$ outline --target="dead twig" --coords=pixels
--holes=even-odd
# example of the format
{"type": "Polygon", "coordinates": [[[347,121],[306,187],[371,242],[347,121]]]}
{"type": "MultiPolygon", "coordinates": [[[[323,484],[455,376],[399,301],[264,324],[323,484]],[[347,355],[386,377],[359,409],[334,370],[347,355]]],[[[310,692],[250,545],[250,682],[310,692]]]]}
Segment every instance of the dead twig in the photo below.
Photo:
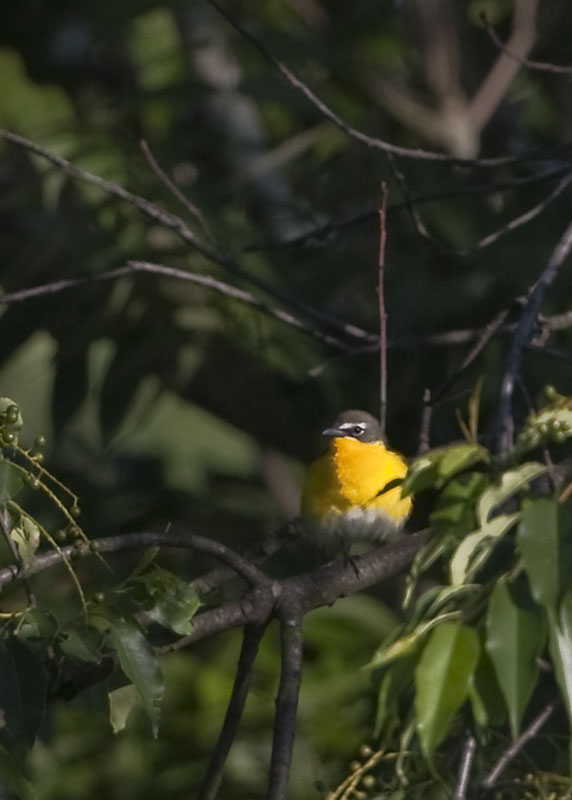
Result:
{"type": "Polygon", "coordinates": [[[532,740],[551,716],[557,706],[557,702],[551,702],[546,705],[533,721],[523,732],[505,751],[489,773],[482,782],[481,787],[486,790],[492,789],[500,776],[504,771],[508,765],[518,754],[530,740],[532,740]]]}

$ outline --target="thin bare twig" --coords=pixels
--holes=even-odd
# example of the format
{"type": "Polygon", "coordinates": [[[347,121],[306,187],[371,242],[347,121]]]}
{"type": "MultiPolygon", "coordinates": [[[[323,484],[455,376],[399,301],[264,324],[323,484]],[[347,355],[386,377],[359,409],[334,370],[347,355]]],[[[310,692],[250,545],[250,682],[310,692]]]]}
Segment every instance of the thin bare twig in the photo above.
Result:
{"type": "Polygon", "coordinates": [[[492,25],[487,18],[486,13],[482,12],[480,16],[482,21],[486,28],[488,34],[493,42],[500,50],[523,66],[531,69],[548,72],[555,74],[572,75],[572,66],[562,66],[550,63],[536,61],[525,58],[514,52],[503,43],[498,36],[492,25]]]}
{"type": "Polygon", "coordinates": [[[382,194],[382,202],[379,211],[379,231],[378,272],[378,293],[380,336],[380,427],[382,436],[385,436],[387,412],[387,315],[385,303],[384,280],[386,241],[387,237],[386,218],[388,195],[387,186],[384,181],[381,186],[382,194]]]}
{"type": "Polygon", "coordinates": [[[303,610],[295,594],[289,594],[285,602],[280,603],[277,610],[281,626],[281,673],[276,705],[272,751],[269,773],[267,800],[287,800],[288,785],[296,728],[296,716],[301,679],[303,642],[302,637],[302,628],[303,610]]]}
{"type": "Polygon", "coordinates": [[[430,432],[433,408],[431,393],[430,388],[425,388],[423,396],[423,404],[421,420],[418,449],[418,455],[422,455],[430,449],[430,432]]]}
{"type": "MultiPolygon", "coordinates": [[[[280,73],[293,88],[302,93],[321,114],[329,119],[349,136],[371,148],[378,149],[384,152],[407,158],[441,162],[456,165],[485,167],[489,168],[516,163],[531,159],[546,158],[546,152],[538,151],[518,156],[504,156],[493,158],[471,159],[462,159],[449,156],[445,154],[419,148],[415,149],[398,146],[379,138],[370,136],[348,124],[311,90],[308,86],[280,61],[273,56],[261,43],[261,42],[232,17],[214,0],[208,0],[209,4],[213,6],[241,36],[251,43],[280,73]]],[[[567,143],[566,147],[572,146],[567,143]]]]}
{"type": "MultiPolygon", "coordinates": [[[[406,197],[403,201],[389,205],[387,211],[389,218],[395,212],[406,210],[411,214],[411,209],[416,205],[438,202],[445,202],[463,195],[484,194],[492,194],[517,188],[545,180],[567,175],[571,170],[567,167],[558,167],[539,174],[492,184],[478,184],[421,195],[406,197]]],[[[370,209],[349,216],[343,219],[326,223],[285,240],[249,246],[245,248],[245,252],[252,252],[302,246],[309,242],[323,242],[332,234],[360,224],[372,221],[378,214],[377,209],[370,209]]],[[[415,216],[414,224],[422,236],[417,224],[415,216]]]]}
{"type": "Polygon", "coordinates": [[[511,346],[507,355],[500,394],[498,420],[497,445],[499,450],[507,450],[512,446],[514,431],[514,424],[512,414],[512,400],[515,383],[520,373],[524,352],[533,335],[534,329],[546,292],[555,279],[560,268],[572,249],[572,222],[570,222],[556,246],[545,268],[539,278],[530,291],[519,321],[516,326],[511,346]]]}
{"type": "Polygon", "coordinates": [[[245,626],[241,650],[239,658],[232,692],[223,724],[215,747],[211,755],[204,781],[199,794],[199,800],[215,800],[222,780],[223,769],[231,747],[236,735],[248,693],[253,666],[265,628],[265,626],[245,626]]]}
{"type": "Polygon", "coordinates": [[[352,339],[362,341],[371,339],[371,335],[357,326],[337,319],[300,301],[294,297],[289,297],[267,282],[251,274],[234,258],[225,253],[207,246],[188,226],[182,219],[143,198],[128,191],[121,186],[82,169],[47,149],[23,137],[0,128],[0,138],[43,158],[74,178],[97,186],[106,192],[131,204],[148,217],[157,221],[164,226],[173,231],[184,241],[200,253],[204,258],[259,289],[288,307],[296,309],[319,324],[340,332],[352,339]]]}
{"type": "Polygon", "coordinates": [[[511,310],[512,309],[508,308],[500,311],[487,325],[482,331],[477,341],[454,373],[444,383],[440,388],[432,393],[432,404],[434,405],[442,399],[458,379],[478,357],[488,343],[502,327],[511,310]]]}
{"type": "Polygon", "coordinates": [[[467,255],[490,246],[503,236],[530,222],[547,208],[564,190],[572,181],[572,172],[569,172],[561,179],[553,191],[545,198],[526,212],[515,218],[498,230],[486,236],[474,245],[468,250],[463,252],[467,255]]]}
{"type": "Polygon", "coordinates": [[[500,776],[504,771],[508,765],[518,754],[530,740],[532,740],[550,717],[557,706],[557,702],[552,702],[547,704],[544,708],[528,727],[524,731],[507,749],[496,763],[491,771],[482,782],[482,788],[488,790],[492,789],[500,776]]]}
{"type": "Polygon", "coordinates": [[[151,168],[159,179],[173,196],[200,224],[211,241],[214,241],[211,231],[200,209],[186,197],[157,162],[150,149],[148,143],[144,140],[140,140],[140,146],[142,151],[151,168]]]}
{"type": "Polygon", "coordinates": [[[471,773],[472,765],[476,751],[477,743],[475,738],[470,734],[465,743],[460,764],[457,784],[453,800],[466,800],[466,796],[471,773]]]}
{"type": "Polygon", "coordinates": [[[271,306],[249,292],[209,276],[149,262],[131,261],[125,266],[93,276],[60,280],[0,296],[0,304],[8,305],[89,285],[117,279],[137,273],[145,273],[159,275],[196,284],[252,306],[265,314],[331,346],[344,350],[349,349],[347,345],[335,337],[323,332],[318,328],[309,325],[294,315],[275,306],[271,306]]]}

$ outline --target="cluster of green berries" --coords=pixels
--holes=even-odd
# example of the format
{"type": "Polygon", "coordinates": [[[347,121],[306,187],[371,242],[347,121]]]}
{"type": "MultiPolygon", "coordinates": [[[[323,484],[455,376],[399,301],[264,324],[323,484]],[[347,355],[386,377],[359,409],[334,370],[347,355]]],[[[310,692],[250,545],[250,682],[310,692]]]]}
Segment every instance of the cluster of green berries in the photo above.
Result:
{"type": "Polygon", "coordinates": [[[517,449],[532,449],[547,441],[553,441],[557,443],[562,443],[572,435],[572,400],[559,394],[553,386],[547,386],[544,391],[546,397],[551,405],[536,415],[531,415],[527,420],[524,428],[517,440],[517,449]]]}

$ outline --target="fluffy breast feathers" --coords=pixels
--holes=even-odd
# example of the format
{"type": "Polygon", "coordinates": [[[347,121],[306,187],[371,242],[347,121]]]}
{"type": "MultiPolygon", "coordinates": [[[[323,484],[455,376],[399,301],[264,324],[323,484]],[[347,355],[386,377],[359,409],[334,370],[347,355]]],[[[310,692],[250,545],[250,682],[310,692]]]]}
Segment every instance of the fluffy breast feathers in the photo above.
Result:
{"type": "Polygon", "coordinates": [[[383,522],[391,528],[396,529],[402,526],[411,510],[411,498],[402,498],[400,486],[380,494],[389,481],[406,476],[407,467],[400,455],[387,449],[382,442],[363,443],[349,437],[339,437],[332,440],[327,453],[310,466],[302,496],[302,515],[324,525],[338,526],[343,520],[360,522],[370,525],[376,521],[383,522]]]}

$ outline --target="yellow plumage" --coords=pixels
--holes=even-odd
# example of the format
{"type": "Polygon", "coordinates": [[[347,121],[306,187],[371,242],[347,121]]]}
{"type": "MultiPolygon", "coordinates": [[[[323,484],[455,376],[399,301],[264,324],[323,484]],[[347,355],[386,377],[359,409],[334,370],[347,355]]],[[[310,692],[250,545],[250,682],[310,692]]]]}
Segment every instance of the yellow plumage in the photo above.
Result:
{"type": "Polygon", "coordinates": [[[301,508],[303,517],[309,519],[313,528],[345,538],[379,540],[402,527],[411,510],[411,498],[402,498],[400,486],[383,493],[384,487],[396,478],[403,478],[407,472],[407,465],[400,455],[387,449],[383,441],[361,441],[352,434],[345,435],[343,429],[334,435],[331,429],[325,434],[333,436],[327,453],[310,466],[302,496],[301,508]]]}

